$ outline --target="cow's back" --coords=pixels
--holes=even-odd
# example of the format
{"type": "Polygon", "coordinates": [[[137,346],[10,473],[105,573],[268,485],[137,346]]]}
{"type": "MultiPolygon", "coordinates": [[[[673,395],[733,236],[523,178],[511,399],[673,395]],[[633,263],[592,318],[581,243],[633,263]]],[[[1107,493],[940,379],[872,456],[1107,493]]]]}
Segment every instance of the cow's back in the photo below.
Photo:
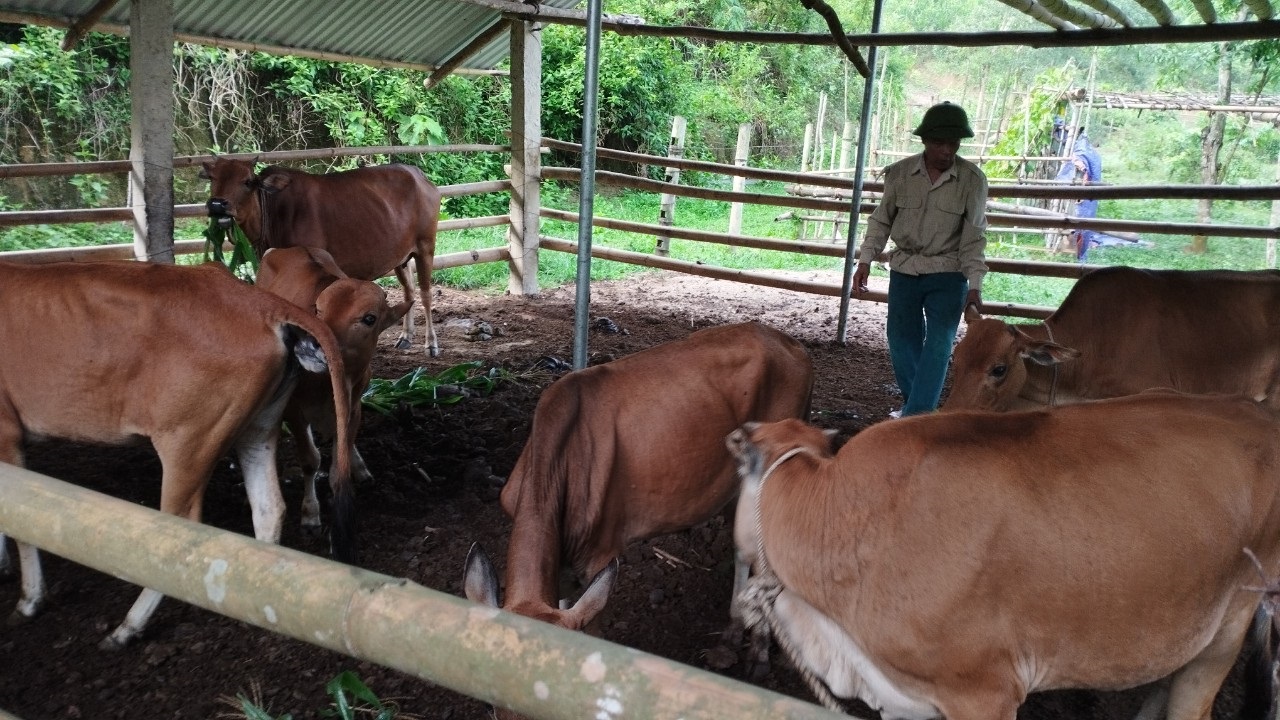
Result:
{"type": "Polygon", "coordinates": [[[270,247],[302,246],[323,248],[331,254],[338,267],[351,277],[363,280],[375,280],[387,274],[417,249],[419,238],[430,236],[432,253],[441,203],[440,191],[417,168],[402,164],[364,167],[337,173],[315,174],[272,166],[261,172],[261,183],[271,185],[273,177],[288,177],[288,185],[277,192],[268,192],[265,211],[270,247]]]}
{"type": "Polygon", "coordinates": [[[22,265],[0,263],[0,383],[1,404],[14,408],[27,433],[115,443],[134,435],[145,436],[175,419],[167,414],[178,406],[224,413],[226,408],[207,401],[211,378],[223,377],[246,386],[259,383],[258,392],[234,392],[246,402],[265,402],[274,390],[288,348],[275,327],[289,315],[291,305],[234,278],[223,266],[210,265],[196,268],[129,262],[22,265]],[[203,382],[186,382],[193,372],[199,372],[203,382]]]}
{"type": "Polygon", "coordinates": [[[534,514],[550,513],[563,520],[562,537],[570,539],[566,560],[582,573],[594,574],[630,541],[689,527],[710,517],[736,495],[737,485],[723,438],[745,421],[806,417],[813,378],[811,360],[802,345],[784,333],[754,322],[700,330],[686,338],[566,375],[545,389],[535,412],[530,437],[502,493],[503,508],[520,523],[534,514]]]}
{"type": "MultiPolygon", "coordinates": [[[[852,438],[822,470],[809,474],[803,460],[781,466],[762,494],[761,513],[767,558],[782,582],[832,617],[870,653],[895,659],[894,677],[952,677],[1001,657],[1019,667],[1036,667],[1030,690],[1060,687],[1125,688],[1170,674],[1212,642],[1223,617],[1246,626],[1258,597],[1239,589],[1258,580],[1244,548],[1253,549],[1267,569],[1280,565],[1280,469],[1274,449],[1280,436],[1280,422],[1271,410],[1241,399],[1151,393],[1039,412],[1002,414],[946,413],[879,424],[852,438]]],[[[1238,646],[1219,649],[1233,658],[1238,646]]]]}
{"type": "Polygon", "coordinates": [[[1077,395],[1090,398],[1116,397],[1160,386],[1193,393],[1217,392],[1240,393],[1259,400],[1269,396],[1280,402],[1275,392],[1280,381],[1280,272],[1145,270],[1119,267],[1096,270],[1084,276],[1056,313],[1045,322],[1051,327],[1054,341],[1080,351],[1080,358],[1059,365],[1057,382],[1063,387],[1080,389],[1077,395]]]}

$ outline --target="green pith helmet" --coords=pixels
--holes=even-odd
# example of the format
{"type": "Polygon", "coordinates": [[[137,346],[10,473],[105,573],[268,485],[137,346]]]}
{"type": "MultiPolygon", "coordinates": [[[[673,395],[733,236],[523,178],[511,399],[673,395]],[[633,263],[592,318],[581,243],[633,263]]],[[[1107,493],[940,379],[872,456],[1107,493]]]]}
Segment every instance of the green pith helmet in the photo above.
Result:
{"type": "Polygon", "coordinates": [[[970,126],[966,112],[959,106],[946,101],[928,108],[920,124],[912,133],[926,139],[955,140],[974,137],[974,133],[970,126]]]}

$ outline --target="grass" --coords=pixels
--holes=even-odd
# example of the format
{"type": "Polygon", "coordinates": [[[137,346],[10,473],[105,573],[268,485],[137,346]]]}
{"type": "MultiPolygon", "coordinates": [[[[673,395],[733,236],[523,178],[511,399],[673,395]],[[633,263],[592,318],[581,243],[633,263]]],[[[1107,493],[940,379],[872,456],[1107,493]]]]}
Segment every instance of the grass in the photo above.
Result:
{"type": "MultiPolygon", "coordinates": [[[[1187,236],[1151,235],[1142,239],[1153,244],[1150,248],[1107,247],[1090,250],[1090,264],[1177,269],[1260,269],[1265,267],[1265,239],[1210,237],[1205,254],[1187,253],[1187,236]]],[[[729,246],[716,243],[672,239],[669,257],[685,261],[744,270],[840,270],[842,259],[729,246]]],[[[0,232],[0,251],[133,242],[130,229],[122,223],[102,225],[20,226],[0,232]]],[[[984,298],[990,301],[1056,307],[1070,290],[1073,280],[991,273],[984,283],[984,298]]],[[[652,224],[657,223],[660,211],[658,195],[600,187],[593,199],[595,216],[652,224]]],[[[1099,216],[1135,220],[1195,221],[1194,201],[1171,200],[1103,201],[1099,216]]],[[[436,271],[434,281],[446,286],[499,293],[507,288],[508,274],[506,263],[486,263],[436,271]]],[[[1015,236],[1002,233],[989,236],[988,257],[1070,263],[1072,255],[1047,253],[1042,235],[1031,233],[1015,236]]],[[[674,218],[678,227],[727,232],[730,203],[679,197],[674,218]]],[[[779,219],[786,209],[772,206],[744,206],[742,234],[790,241],[799,237],[800,221],[779,219]]],[[[443,232],[438,239],[437,254],[504,246],[506,227],[443,232]]],[[[544,249],[539,255],[538,285],[545,289],[574,283],[577,267],[577,255],[544,249]]],[[[1269,225],[1270,203],[1215,202],[1214,222],[1258,226],[1269,225]]],[[[652,236],[596,227],[591,238],[593,245],[642,253],[654,252],[656,239],[652,236]]],[[[593,281],[622,279],[652,269],[613,261],[592,259],[590,276],[593,281]]],[[[576,188],[545,185],[541,199],[547,207],[576,212],[580,209],[576,188]]],[[[176,240],[201,239],[209,223],[203,218],[181,219],[175,225],[176,240]]],[[[545,235],[577,242],[576,224],[544,218],[541,231],[545,235]]],[[[783,195],[782,182],[751,182],[750,192],[783,195]]],[[[201,262],[201,255],[180,256],[180,262],[201,262]]]]}

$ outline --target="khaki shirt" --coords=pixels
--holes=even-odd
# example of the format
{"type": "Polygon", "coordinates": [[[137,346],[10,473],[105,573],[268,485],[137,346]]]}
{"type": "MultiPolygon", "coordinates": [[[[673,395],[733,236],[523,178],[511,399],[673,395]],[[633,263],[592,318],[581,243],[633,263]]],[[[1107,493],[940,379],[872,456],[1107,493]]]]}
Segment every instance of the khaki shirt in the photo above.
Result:
{"type": "Polygon", "coordinates": [[[888,255],[891,270],[913,275],[947,272],[963,272],[971,288],[980,290],[987,268],[984,257],[986,220],[985,213],[988,185],[985,175],[974,163],[957,156],[951,169],[941,175],[936,183],[931,183],[921,153],[888,166],[885,176],[885,191],[881,202],[868,219],[866,234],[858,255],[859,262],[872,262],[892,237],[894,248],[888,255]]]}

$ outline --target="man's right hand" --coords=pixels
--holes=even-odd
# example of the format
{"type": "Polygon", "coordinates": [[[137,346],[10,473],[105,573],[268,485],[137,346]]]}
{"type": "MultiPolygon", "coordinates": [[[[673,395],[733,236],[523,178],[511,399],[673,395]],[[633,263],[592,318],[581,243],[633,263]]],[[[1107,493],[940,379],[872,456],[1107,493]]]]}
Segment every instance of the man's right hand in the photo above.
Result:
{"type": "Polygon", "coordinates": [[[854,296],[859,296],[869,291],[867,284],[870,272],[870,267],[869,263],[859,262],[852,279],[852,292],[854,296]]]}

